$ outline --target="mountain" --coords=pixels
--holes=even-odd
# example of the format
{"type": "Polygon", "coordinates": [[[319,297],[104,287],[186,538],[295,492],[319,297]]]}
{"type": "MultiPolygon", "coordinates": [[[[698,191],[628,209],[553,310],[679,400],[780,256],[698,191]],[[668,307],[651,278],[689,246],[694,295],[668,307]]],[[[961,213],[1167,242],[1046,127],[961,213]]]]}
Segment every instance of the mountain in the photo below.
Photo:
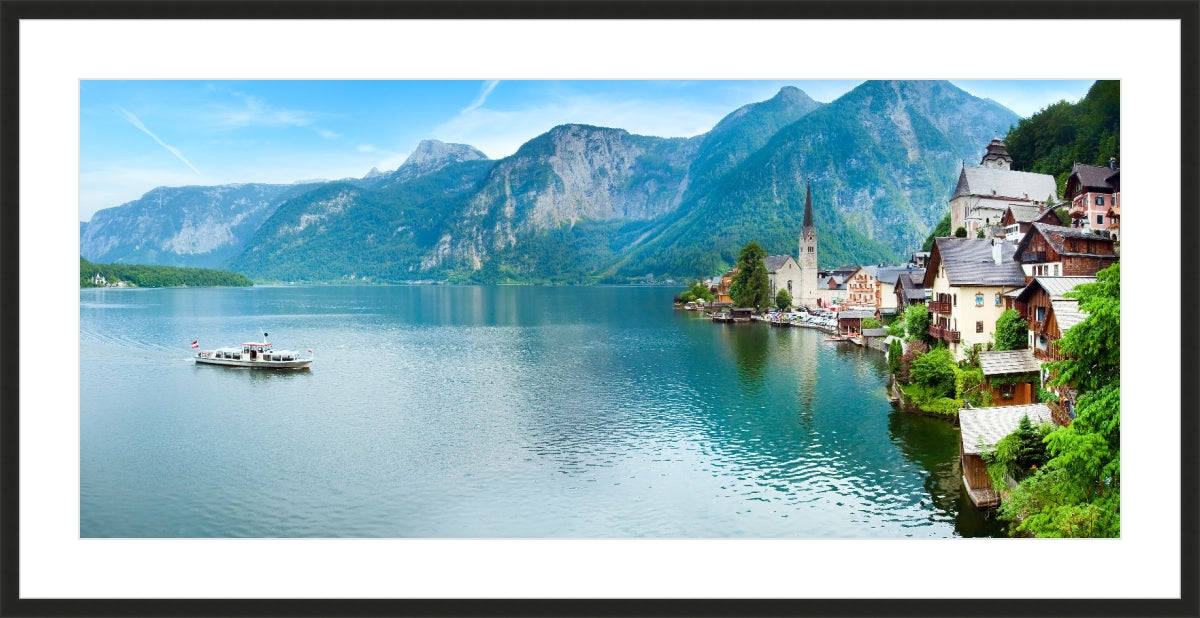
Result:
{"type": "Polygon", "coordinates": [[[206,267],[223,266],[244,250],[247,241],[284,200],[311,190],[315,184],[235,184],[216,186],[159,187],[148,192],[140,198],[117,207],[97,211],[89,222],[81,224],[80,255],[94,262],[206,267]]]}
{"type": "MultiPolygon", "coordinates": [[[[915,249],[944,211],[962,163],[975,164],[996,130],[1015,124],[1017,115],[993,102],[978,99],[944,81],[914,82],[866,82],[829,104],[818,103],[796,88],[784,88],[771,99],[738,108],[704,134],[687,139],[635,135],[621,129],[575,124],[557,126],[527,142],[509,157],[492,161],[472,146],[425,140],[396,171],[309,186],[269,200],[240,219],[248,224],[222,246],[228,267],[259,279],[324,281],[335,280],[518,282],[628,281],[646,276],[688,278],[717,274],[732,265],[741,246],[754,239],[772,254],[795,254],[806,184],[812,182],[821,266],[893,261],[915,249]]],[[[159,242],[188,211],[175,206],[151,212],[153,192],[138,201],[141,216],[122,220],[129,231],[122,241],[159,242]]],[[[158,252],[153,259],[185,254],[158,252]]]]}
{"type": "Polygon", "coordinates": [[[469,161],[487,160],[486,155],[474,147],[463,144],[449,144],[436,140],[423,140],[398,169],[393,172],[384,182],[381,186],[389,186],[410,181],[438,171],[449,165],[469,161]]]}
{"type": "Polygon", "coordinates": [[[947,82],[875,81],[865,83],[776,132],[766,144],[725,175],[711,189],[679,208],[689,214],[642,248],[616,271],[618,275],[633,276],[639,273],[682,273],[690,264],[706,273],[734,263],[740,246],[755,239],[771,254],[794,254],[802,221],[805,186],[811,180],[821,266],[890,262],[920,246],[922,240],[944,211],[962,162],[976,163],[997,127],[1007,127],[1018,119],[1016,114],[991,101],[978,99],[947,82]]]}

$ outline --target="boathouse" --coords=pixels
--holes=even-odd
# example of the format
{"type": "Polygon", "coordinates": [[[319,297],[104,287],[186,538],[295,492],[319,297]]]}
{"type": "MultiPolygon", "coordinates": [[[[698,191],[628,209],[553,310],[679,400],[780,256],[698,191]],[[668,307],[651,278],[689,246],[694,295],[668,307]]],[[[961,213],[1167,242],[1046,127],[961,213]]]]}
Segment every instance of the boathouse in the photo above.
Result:
{"type": "Polygon", "coordinates": [[[1029,405],[964,409],[959,410],[960,438],[960,460],[964,486],[973,504],[977,507],[989,507],[999,505],[1002,496],[992,484],[982,456],[992,451],[996,443],[1017,429],[1021,419],[1027,416],[1034,425],[1052,423],[1051,409],[1044,404],[1029,404],[1029,405]]]}

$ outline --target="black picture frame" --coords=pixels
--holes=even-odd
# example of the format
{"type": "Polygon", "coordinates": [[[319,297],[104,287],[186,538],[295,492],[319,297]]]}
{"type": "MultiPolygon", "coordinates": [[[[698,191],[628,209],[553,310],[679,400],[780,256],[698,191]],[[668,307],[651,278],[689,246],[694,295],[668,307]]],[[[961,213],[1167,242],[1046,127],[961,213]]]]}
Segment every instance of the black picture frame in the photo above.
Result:
{"type": "MultiPolygon", "coordinates": [[[[1198,96],[1200,5],[1194,1],[1092,2],[1008,0],[1000,3],[937,1],[898,2],[876,1],[809,2],[805,1],[576,1],[456,0],[419,2],[327,1],[188,1],[164,3],[128,1],[0,1],[0,282],[8,288],[0,315],[0,539],[0,616],[476,616],[866,616],[1199,616],[1200,506],[1200,427],[1197,416],[1200,337],[1197,292],[1200,268],[1200,228],[1189,182],[1200,168],[1195,146],[1200,140],[1198,96]],[[19,248],[24,239],[19,232],[21,193],[19,170],[20,21],[26,19],[457,19],[467,17],[474,19],[924,19],[1095,19],[1108,20],[1179,19],[1182,34],[1181,65],[1181,205],[1163,204],[1164,220],[1179,221],[1183,302],[1177,319],[1184,380],[1178,387],[1183,409],[1156,412],[1181,414],[1180,579],[1182,595],[1179,599],[1072,599],[1069,576],[1057,581],[1063,599],[1002,598],[838,599],[271,599],[32,599],[20,597],[20,429],[18,411],[30,393],[21,393],[19,248]]],[[[1053,41],[1046,53],[1061,51],[1063,62],[1080,57],[1070,44],[1053,41]]],[[[1045,568],[1067,558],[1047,555],[1045,568]]],[[[1175,344],[1174,335],[1166,335],[1164,345],[1175,344]]]]}

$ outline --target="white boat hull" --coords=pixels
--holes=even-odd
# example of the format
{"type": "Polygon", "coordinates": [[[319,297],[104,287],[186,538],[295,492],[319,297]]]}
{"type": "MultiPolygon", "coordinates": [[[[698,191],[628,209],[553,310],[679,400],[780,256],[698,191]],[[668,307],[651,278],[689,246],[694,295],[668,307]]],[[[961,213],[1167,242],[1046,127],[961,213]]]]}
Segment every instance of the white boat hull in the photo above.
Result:
{"type": "Polygon", "coordinates": [[[260,360],[244,360],[220,358],[197,355],[194,360],[198,364],[204,364],[261,369],[308,369],[312,362],[312,358],[286,361],[260,360]]]}

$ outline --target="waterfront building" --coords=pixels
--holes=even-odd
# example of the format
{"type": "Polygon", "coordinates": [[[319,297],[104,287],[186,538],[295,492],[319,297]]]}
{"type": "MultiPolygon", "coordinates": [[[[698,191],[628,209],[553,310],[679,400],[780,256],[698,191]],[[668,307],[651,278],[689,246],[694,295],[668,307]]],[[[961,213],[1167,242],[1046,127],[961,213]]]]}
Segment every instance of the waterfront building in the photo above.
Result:
{"type": "Polygon", "coordinates": [[[1119,218],[1120,193],[1120,170],[1114,157],[1108,167],[1090,165],[1076,163],[1066,183],[1065,196],[1071,203],[1069,214],[1072,219],[1072,226],[1080,229],[1101,231],[1109,235],[1119,234],[1119,220],[1115,222],[1111,220],[1110,209],[1116,207],[1115,215],[1119,218]]]}
{"type": "Polygon", "coordinates": [[[1017,171],[1011,169],[1012,158],[1001,140],[995,138],[988,146],[979,166],[975,167],[962,166],[955,190],[950,200],[951,220],[951,235],[960,227],[966,228],[968,238],[975,238],[979,229],[985,229],[985,234],[992,235],[998,230],[1005,211],[1011,206],[1045,206],[1049,202],[1057,202],[1057,185],[1052,175],[1017,171]]]}
{"type": "Polygon", "coordinates": [[[973,504],[977,507],[988,507],[1000,504],[1003,492],[1007,493],[1008,488],[994,488],[988,475],[983,455],[993,451],[996,443],[1017,429],[1022,418],[1027,417],[1034,425],[1053,423],[1051,411],[1045,404],[1029,404],[1031,405],[962,409],[958,412],[960,428],[960,459],[964,486],[973,504]]]}
{"type": "Polygon", "coordinates": [[[958,360],[965,359],[967,350],[976,344],[985,347],[992,339],[996,321],[1005,308],[1004,293],[1025,286],[1025,278],[1020,266],[1013,258],[1016,247],[999,239],[959,238],[936,238],[923,284],[930,292],[929,308],[931,316],[930,335],[945,342],[958,360]]]}

